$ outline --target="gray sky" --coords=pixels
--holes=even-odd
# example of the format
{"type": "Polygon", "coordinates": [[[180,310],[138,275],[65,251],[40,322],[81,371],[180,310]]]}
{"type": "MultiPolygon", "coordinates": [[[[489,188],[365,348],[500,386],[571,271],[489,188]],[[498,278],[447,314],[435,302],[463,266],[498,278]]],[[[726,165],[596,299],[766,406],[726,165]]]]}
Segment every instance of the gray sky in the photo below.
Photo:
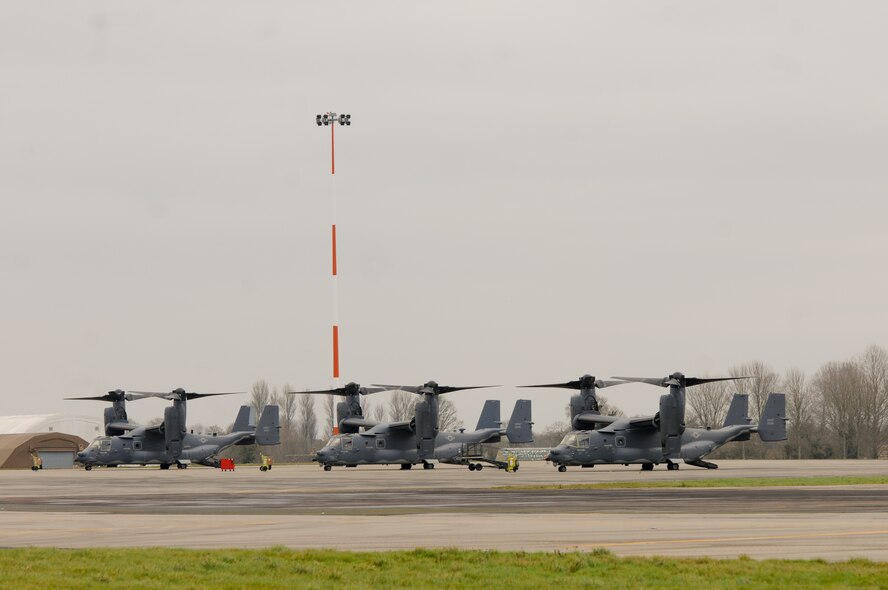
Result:
{"type": "MultiPolygon", "coordinates": [[[[318,111],[351,112],[354,124],[337,135],[343,381],[510,385],[612,375],[714,374],[751,360],[812,371],[825,362],[858,354],[869,344],[888,345],[888,204],[888,71],[887,6],[880,2],[361,2],[4,2],[0,4],[0,322],[1,414],[64,411],[101,416],[100,406],[60,401],[63,396],[96,395],[113,388],[215,391],[248,389],[257,378],[301,388],[331,385],[329,243],[330,206],[329,133],[313,123],[318,111]]],[[[631,414],[653,411],[659,391],[643,385],[610,390],[610,399],[631,414]]],[[[538,426],[562,419],[568,391],[532,392],[538,426]]],[[[193,421],[229,423],[240,399],[191,404],[193,421]]],[[[486,392],[453,394],[463,420],[473,426],[486,392]]],[[[131,405],[138,420],[161,415],[162,402],[131,405]]],[[[496,392],[508,413],[518,389],[496,392]]]]}

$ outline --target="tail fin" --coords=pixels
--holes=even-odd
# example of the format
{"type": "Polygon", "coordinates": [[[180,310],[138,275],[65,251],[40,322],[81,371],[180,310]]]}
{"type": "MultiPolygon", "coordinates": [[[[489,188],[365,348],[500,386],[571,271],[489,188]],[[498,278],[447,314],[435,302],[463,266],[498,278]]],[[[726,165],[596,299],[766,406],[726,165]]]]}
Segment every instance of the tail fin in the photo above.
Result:
{"type": "Polygon", "coordinates": [[[232,432],[240,432],[253,431],[255,427],[255,411],[253,407],[248,405],[241,406],[236,419],[232,428],[232,432]]]}
{"type": "Polygon", "coordinates": [[[280,444],[280,439],[279,432],[280,428],[279,419],[279,406],[275,405],[267,405],[261,414],[255,433],[256,444],[263,445],[275,445],[280,444]]]}
{"type": "Polygon", "coordinates": [[[531,400],[518,400],[515,404],[513,412],[506,430],[506,434],[510,442],[515,443],[526,443],[533,442],[531,404],[531,400]]]}
{"type": "Polygon", "coordinates": [[[502,425],[500,414],[500,400],[486,400],[476,427],[476,430],[490,429],[494,428],[499,429],[502,425]]]}
{"type": "Polygon", "coordinates": [[[758,427],[758,433],[762,441],[768,442],[787,440],[786,421],[785,394],[779,393],[770,393],[763,408],[760,421],[758,427]]]}
{"type": "Polygon", "coordinates": [[[744,426],[749,424],[752,420],[748,416],[748,394],[740,394],[738,393],[733,396],[723,427],[736,426],[744,426]]]}

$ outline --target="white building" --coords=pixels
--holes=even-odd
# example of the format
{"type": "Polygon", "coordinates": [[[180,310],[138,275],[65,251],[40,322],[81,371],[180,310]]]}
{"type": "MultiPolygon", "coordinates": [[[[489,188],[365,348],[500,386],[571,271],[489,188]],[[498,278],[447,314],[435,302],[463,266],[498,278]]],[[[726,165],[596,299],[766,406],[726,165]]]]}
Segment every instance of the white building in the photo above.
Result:
{"type": "Polygon", "coordinates": [[[0,416],[0,434],[35,433],[55,432],[76,435],[88,442],[99,436],[104,434],[104,427],[102,422],[93,418],[63,414],[40,414],[38,415],[0,416]]]}

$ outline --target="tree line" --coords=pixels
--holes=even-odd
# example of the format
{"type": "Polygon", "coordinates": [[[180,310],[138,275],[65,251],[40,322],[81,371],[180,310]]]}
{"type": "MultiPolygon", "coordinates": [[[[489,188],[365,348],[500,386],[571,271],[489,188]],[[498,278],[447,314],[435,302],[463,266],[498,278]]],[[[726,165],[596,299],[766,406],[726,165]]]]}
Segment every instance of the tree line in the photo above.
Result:
{"type": "Polygon", "coordinates": [[[796,368],[790,368],[779,374],[764,362],[754,361],[729,369],[729,376],[752,376],[749,380],[707,383],[688,390],[688,425],[721,427],[733,393],[748,393],[750,400],[750,416],[756,424],[769,392],[781,392],[786,394],[788,440],[784,444],[762,443],[755,436],[750,442],[726,446],[718,452],[724,457],[740,455],[750,457],[812,459],[877,458],[888,453],[888,351],[873,344],[857,356],[844,360],[827,362],[810,375],[796,368]]]}

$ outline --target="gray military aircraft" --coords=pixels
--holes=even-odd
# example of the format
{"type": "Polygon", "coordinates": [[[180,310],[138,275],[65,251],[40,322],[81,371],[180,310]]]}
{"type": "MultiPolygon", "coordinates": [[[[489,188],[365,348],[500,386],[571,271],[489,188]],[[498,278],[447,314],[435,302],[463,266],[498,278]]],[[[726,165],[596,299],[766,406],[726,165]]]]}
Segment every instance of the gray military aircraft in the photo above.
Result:
{"type": "Polygon", "coordinates": [[[169,469],[172,464],[183,470],[191,462],[218,467],[219,459],[216,455],[227,446],[252,444],[269,445],[279,444],[279,406],[265,406],[257,427],[252,417],[254,413],[250,406],[241,406],[231,433],[224,435],[205,435],[189,433],[186,428],[186,400],[225,394],[205,394],[188,392],[180,388],[168,393],[112,391],[103,396],[65,399],[111,401],[112,407],[105,410],[105,436],[98,437],[85,449],[76,455],[76,460],[89,470],[96,465],[114,467],[127,464],[159,464],[161,469],[169,469]],[[171,400],[174,405],[165,409],[163,422],[156,426],[141,426],[129,420],[126,413],[125,401],[156,397],[171,400]]]}
{"type": "Polygon", "coordinates": [[[438,395],[477,387],[461,387],[441,386],[432,381],[419,386],[399,386],[383,385],[363,388],[353,382],[343,388],[311,392],[291,392],[339,395],[347,398],[337,406],[339,434],[335,434],[317,453],[314,459],[328,472],[334,465],[352,467],[362,464],[400,464],[402,469],[410,469],[415,464],[422,464],[425,469],[434,469],[433,459],[443,463],[466,465],[473,471],[483,469],[482,460],[500,467],[499,462],[487,460],[481,456],[479,445],[485,443],[497,443],[504,434],[513,443],[532,442],[532,421],[530,400],[518,400],[509,423],[504,430],[500,419],[499,400],[487,400],[475,431],[442,432],[438,430],[438,395]],[[413,418],[404,421],[382,422],[365,419],[360,412],[359,396],[386,390],[401,390],[419,394],[423,398],[415,404],[413,418]]]}
{"type": "Polygon", "coordinates": [[[749,439],[750,433],[757,432],[763,441],[777,441],[786,439],[785,395],[777,393],[770,394],[763,409],[759,424],[754,427],[746,416],[748,409],[748,396],[738,395],[733,398],[724,426],[718,429],[706,428],[685,428],[686,388],[709,382],[745,378],[693,378],[677,372],[664,378],[644,378],[616,377],[612,379],[627,382],[641,382],[669,388],[669,393],[661,396],[658,413],[653,416],[634,418],[596,415],[587,417],[580,423],[604,425],[596,430],[579,429],[567,434],[561,444],[550,451],[547,457],[563,473],[569,465],[592,467],[597,464],[640,464],[643,471],[651,470],[660,463],[666,463],[668,470],[679,469],[678,458],[687,464],[710,469],[718,468],[716,464],[704,461],[703,457],[728,442],[749,439]]]}
{"type": "Polygon", "coordinates": [[[629,383],[628,381],[613,379],[606,380],[587,374],[577,380],[559,383],[536,385],[518,386],[524,388],[557,388],[578,390],[579,394],[573,395],[570,400],[571,424],[575,430],[591,429],[608,424],[612,421],[609,416],[602,417],[596,393],[596,389],[629,383]]]}

